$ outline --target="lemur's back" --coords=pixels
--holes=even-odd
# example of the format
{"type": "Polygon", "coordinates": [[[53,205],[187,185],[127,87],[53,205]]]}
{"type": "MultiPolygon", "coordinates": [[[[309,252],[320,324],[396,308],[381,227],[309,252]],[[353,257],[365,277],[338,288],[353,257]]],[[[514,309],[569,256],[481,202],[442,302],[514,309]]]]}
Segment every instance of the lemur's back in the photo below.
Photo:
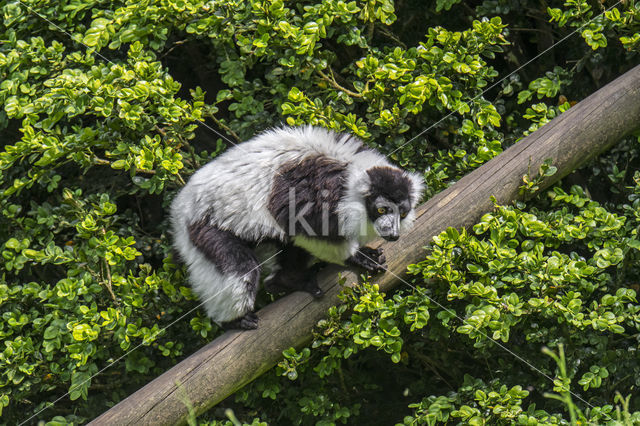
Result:
{"type": "Polygon", "coordinates": [[[231,230],[237,235],[244,239],[253,241],[265,238],[285,239],[286,232],[276,221],[268,209],[269,200],[274,176],[283,165],[302,162],[305,158],[321,155],[346,164],[347,168],[365,169],[376,162],[386,166],[386,160],[376,152],[363,149],[360,141],[348,135],[340,135],[323,129],[309,127],[274,129],[263,133],[246,142],[233,147],[197,171],[176,198],[172,207],[174,217],[182,223],[173,225],[184,226],[194,220],[208,215],[211,223],[222,229],[231,230]]]}

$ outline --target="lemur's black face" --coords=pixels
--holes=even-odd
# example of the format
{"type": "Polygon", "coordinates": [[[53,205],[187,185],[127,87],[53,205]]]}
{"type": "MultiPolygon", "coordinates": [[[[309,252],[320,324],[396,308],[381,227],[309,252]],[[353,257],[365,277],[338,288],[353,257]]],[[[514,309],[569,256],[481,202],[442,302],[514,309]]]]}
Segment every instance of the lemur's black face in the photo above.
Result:
{"type": "Polygon", "coordinates": [[[368,218],[373,224],[375,230],[381,237],[389,241],[395,241],[399,239],[402,220],[406,218],[411,209],[410,190],[411,192],[411,182],[400,170],[387,167],[375,167],[367,171],[371,180],[371,187],[369,195],[365,199],[368,218]]]}
{"type": "Polygon", "coordinates": [[[367,212],[369,220],[373,223],[374,228],[379,235],[386,240],[391,241],[395,241],[399,239],[401,221],[406,218],[410,210],[410,205],[409,200],[404,200],[398,203],[391,201],[382,196],[378,196],[374,198],[367,198],[367,212]]]}

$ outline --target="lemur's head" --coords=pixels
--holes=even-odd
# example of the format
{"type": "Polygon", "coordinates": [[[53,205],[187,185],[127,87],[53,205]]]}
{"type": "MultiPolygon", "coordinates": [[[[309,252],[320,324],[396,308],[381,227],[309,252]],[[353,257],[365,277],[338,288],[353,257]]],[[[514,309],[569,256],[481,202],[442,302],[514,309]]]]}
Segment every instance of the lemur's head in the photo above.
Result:
{"type": "Polygon", "coordinates": [[[367,170],[370,184],[365,200],[367,215],[377,233],[387,241],[396,241],[400,236],[401,232],[409,228],[414,220],[414,209],[421,195],[423,188],[422,179],[418,176],[393,167],[382,166],[372,168],[367,170]]]}

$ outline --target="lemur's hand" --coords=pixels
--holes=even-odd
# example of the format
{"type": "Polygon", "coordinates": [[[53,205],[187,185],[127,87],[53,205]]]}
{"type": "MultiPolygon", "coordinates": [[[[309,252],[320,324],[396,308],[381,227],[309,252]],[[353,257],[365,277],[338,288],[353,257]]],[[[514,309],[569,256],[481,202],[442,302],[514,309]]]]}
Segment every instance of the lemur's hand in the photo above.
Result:
{"type": "Polygon", "coordinates": [[[383,249],[381,248],[375,249],[367,247],[362,247],[352,256],[346,260],[347,264],[362,268],[373,275],[386,270],[386,265],[384,265],[386,259],[383,253],[383,249]]]}
{"type": "Polygon", "coordinates": [[[223,323],[221,325],[224,330],[231,330],[235,329],[246,330],[252,330],[258,328],[258,323],[259,319],[256,314],[252,312],[249,312],[242,317],[232,321],[223,323]]]}

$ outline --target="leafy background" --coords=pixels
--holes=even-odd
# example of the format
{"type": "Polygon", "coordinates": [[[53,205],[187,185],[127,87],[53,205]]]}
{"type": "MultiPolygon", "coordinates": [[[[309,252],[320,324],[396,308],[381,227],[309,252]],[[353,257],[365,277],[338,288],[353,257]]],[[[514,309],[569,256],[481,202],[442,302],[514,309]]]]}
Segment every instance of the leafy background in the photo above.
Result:
{"type": "MultiPolygon", "coordinates": [[[[633,1],[438,0],[428,4],[416,0],[318,1],[155,1],[23,0],[0,2],[0,171],[0,395],[1,423],[12,424],[35,417],[50,424],[85,423],[221,333],[206,317],[186,284],[184,268],[172,257],[166,212],[170,199],[193,171],[230,146],[274,125],[309,123],[356,134],[398,164],[425,174],[426,200],[639,62],[640,6],[633,1]],[[574,32],[559,47],[545,51],[574,32]]],[[[344,292],[344,305],[331,309],[309,348],[287,350],[281,365],[192,423],[227,424],[422,424],[426,423],[519,424],[640,422],[640,370],[639,239],[640,178],[637,137],[631,137],[529,202],[496,207],[469,230],[450,229],[431,241],[423,262],[408,266],[415,279],[393,294],[381,295],[374,281],[344,292]],[[534,372],[504,349],[513,350],[540,370],[534,372]]],[[[523,193],[536,191],[536,179],[524,180],[523,193]]],[[[546,164],[540,173],[553,174],[553,164],[546,164]]],[[[261,293],[261,305],[271,298],[261,293]]]]}

